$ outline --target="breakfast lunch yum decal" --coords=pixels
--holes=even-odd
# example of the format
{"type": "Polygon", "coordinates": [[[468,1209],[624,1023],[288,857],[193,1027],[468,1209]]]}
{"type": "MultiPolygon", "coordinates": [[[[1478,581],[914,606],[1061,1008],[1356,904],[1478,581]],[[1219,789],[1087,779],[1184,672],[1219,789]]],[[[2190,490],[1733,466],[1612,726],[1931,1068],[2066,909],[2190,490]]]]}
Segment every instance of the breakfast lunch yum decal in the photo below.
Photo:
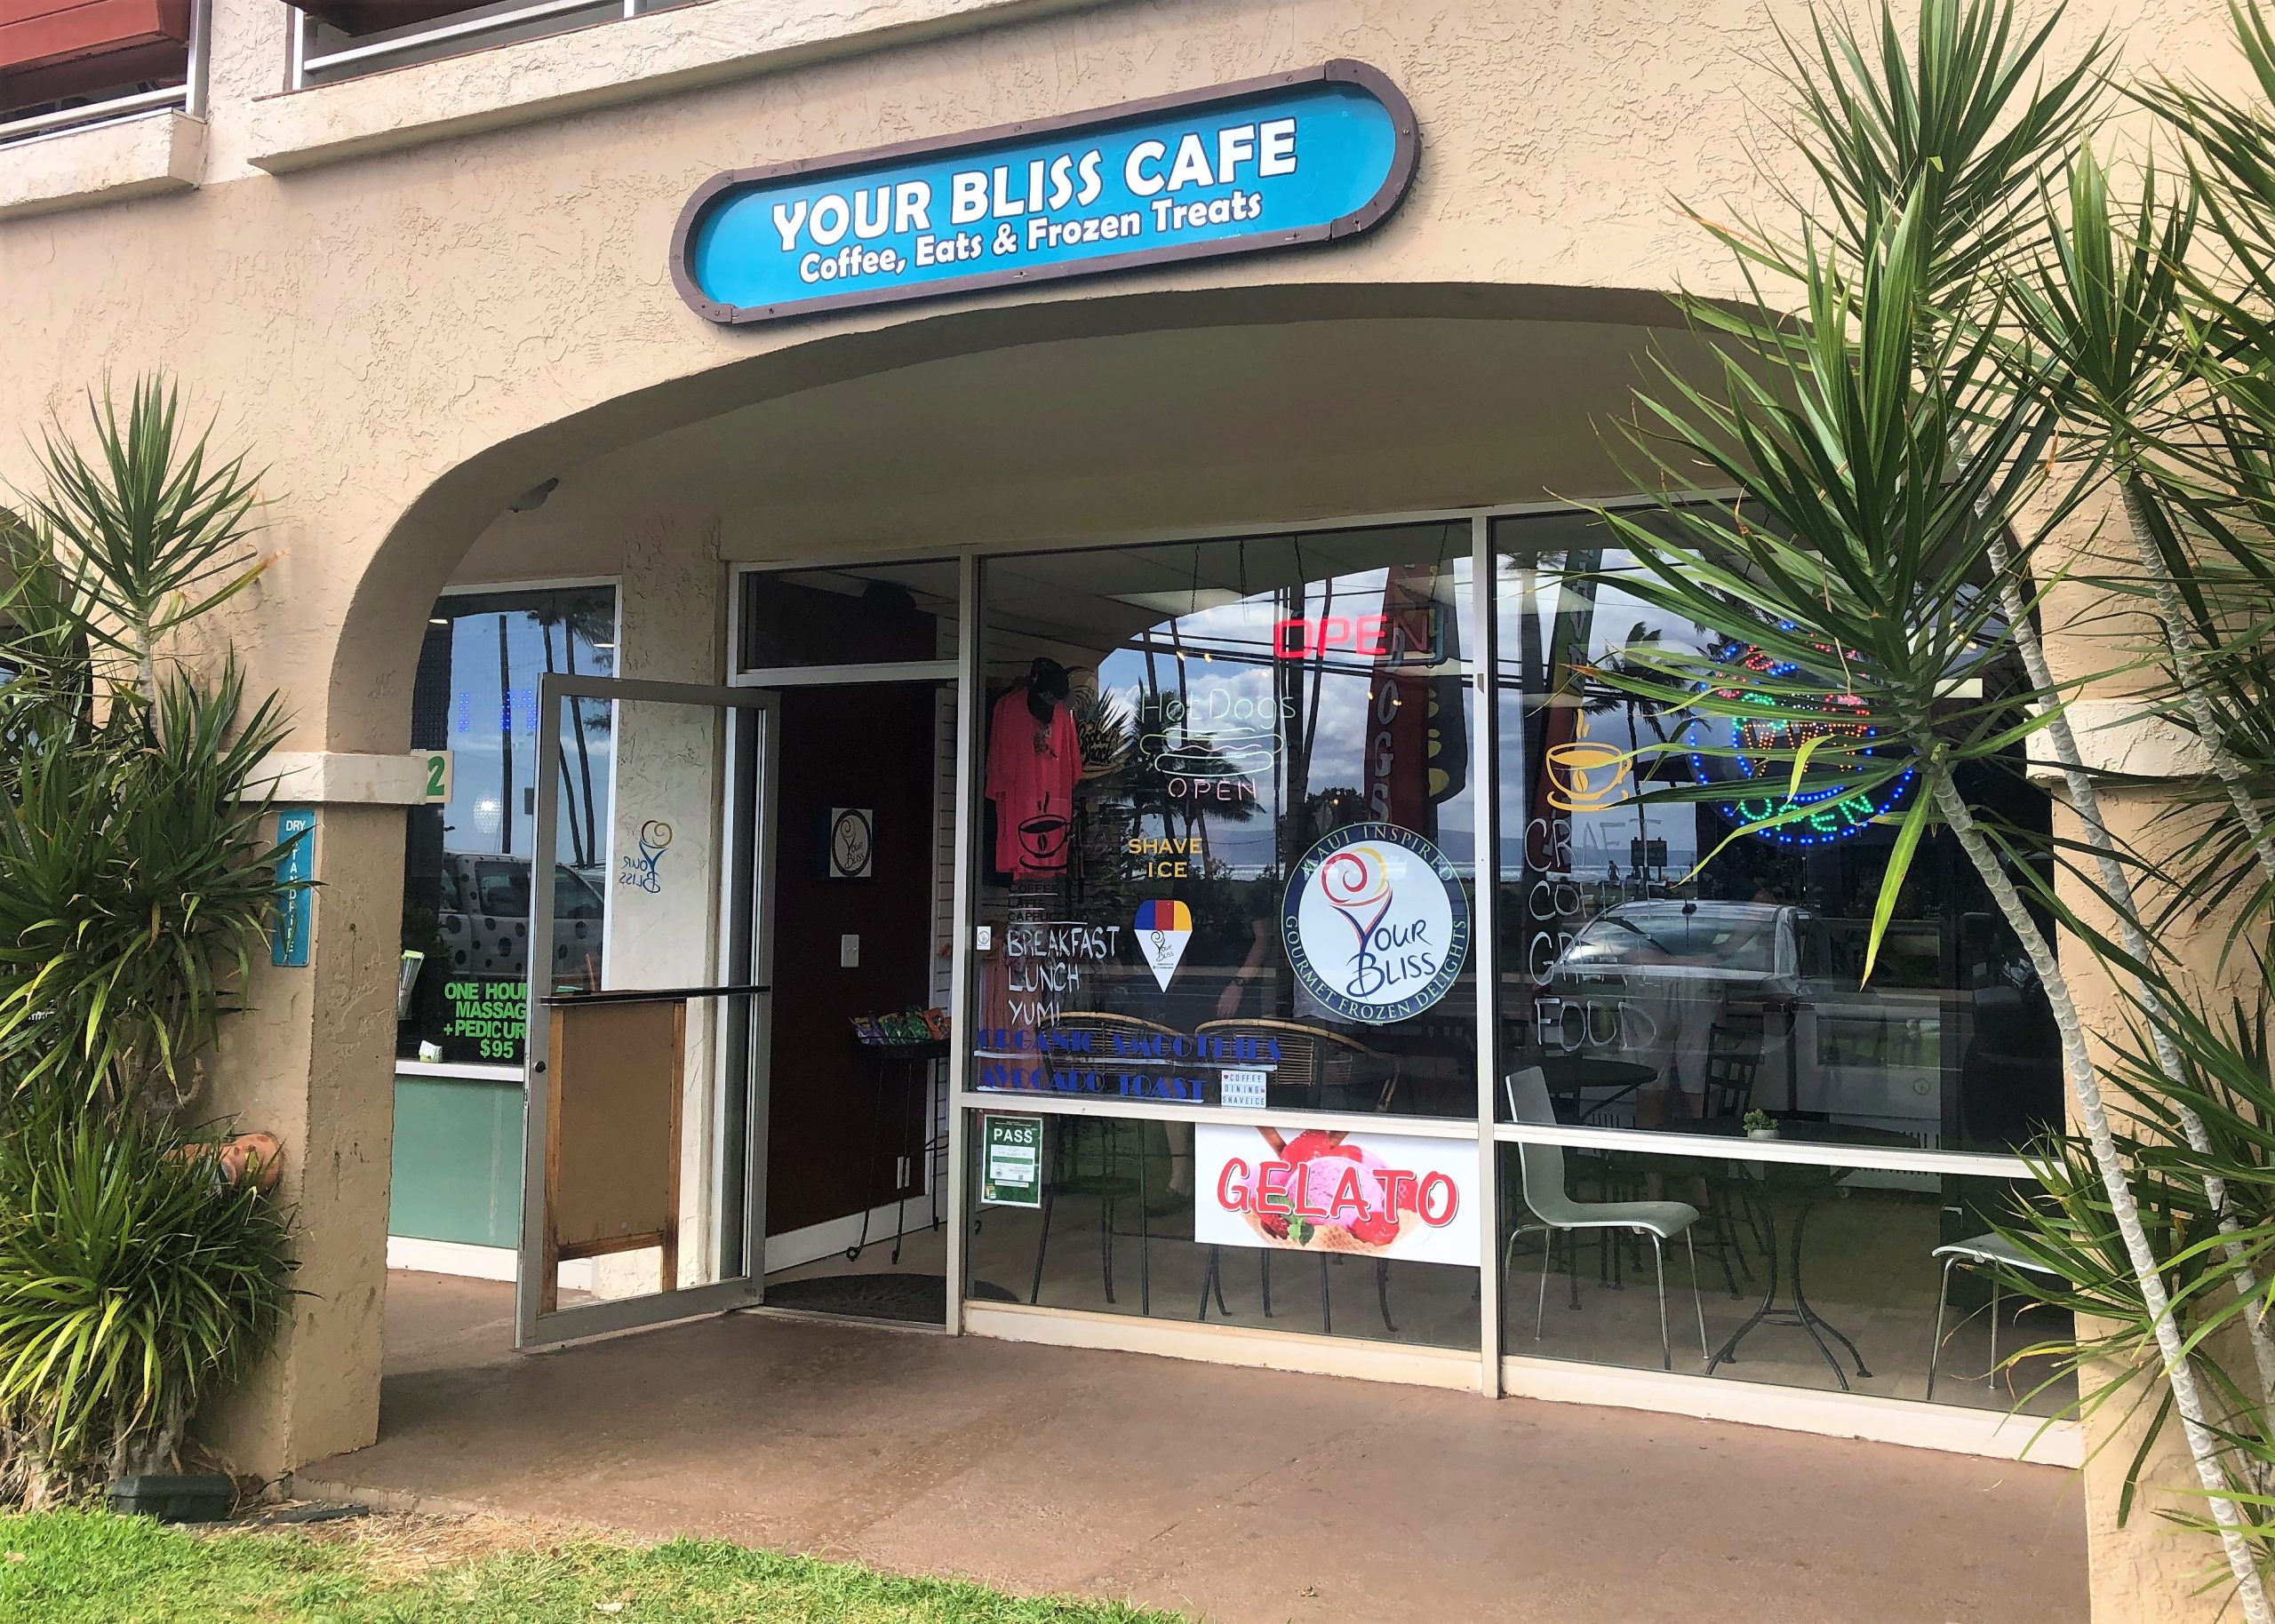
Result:
{"type": "Polygon", "coordinates": [[[1202,1123],[1195,1126],[1196,1196],[1194,1238],[1198,1244],[1334,1252],[1475,1267],[1480,1257],[1480,1227],[1473,1199],[1479,1167],[1474,1142],[1318,1129],[1288,1132],[1281,1129],[1202,1123]]]}
{"type": "Polygon", "coordinates": [[[1373,1024],[1393,1023],[1427,1010],[1451,989],[1465,961],[1469,938],[1469,909],[1458,873],[1430,840],[1395,824],[1355,824],[1329,834],[1307,852],[1290,876],[1282,908],[1282,935],[1293,974],[1304,991],[1341,1019],[1373,1024]]]}

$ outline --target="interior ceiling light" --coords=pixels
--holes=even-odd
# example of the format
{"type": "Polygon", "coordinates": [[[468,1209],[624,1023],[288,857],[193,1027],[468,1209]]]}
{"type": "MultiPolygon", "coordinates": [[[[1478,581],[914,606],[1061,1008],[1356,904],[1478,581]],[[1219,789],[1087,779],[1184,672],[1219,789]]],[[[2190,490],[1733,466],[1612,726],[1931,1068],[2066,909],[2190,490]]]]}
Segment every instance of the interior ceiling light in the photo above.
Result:
{"type": "Polygon", "coordinates": [[[1233,589],[1197,587],[1192,589],[1169,592],[1112,594],[1113,601],[1174,617],[1178,617],[1234,605],[1243,601],[1243,595],[1233,589]]]}

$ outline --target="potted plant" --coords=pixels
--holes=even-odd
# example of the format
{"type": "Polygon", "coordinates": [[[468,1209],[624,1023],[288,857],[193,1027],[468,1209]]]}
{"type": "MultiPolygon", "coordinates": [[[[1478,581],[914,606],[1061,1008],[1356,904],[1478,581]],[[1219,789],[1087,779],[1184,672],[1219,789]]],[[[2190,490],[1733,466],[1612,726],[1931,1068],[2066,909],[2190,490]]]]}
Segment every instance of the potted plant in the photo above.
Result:
{"type": "Polygon", "coordinates": [[[1743,1128],[1747,1138],[1758,1140],[1773,1140],[1779,1137],[1779,1129],[1776,1122],[1765,1110],[1754,1109],[1747,1111],[1743,1118],[1743,1128]]]}

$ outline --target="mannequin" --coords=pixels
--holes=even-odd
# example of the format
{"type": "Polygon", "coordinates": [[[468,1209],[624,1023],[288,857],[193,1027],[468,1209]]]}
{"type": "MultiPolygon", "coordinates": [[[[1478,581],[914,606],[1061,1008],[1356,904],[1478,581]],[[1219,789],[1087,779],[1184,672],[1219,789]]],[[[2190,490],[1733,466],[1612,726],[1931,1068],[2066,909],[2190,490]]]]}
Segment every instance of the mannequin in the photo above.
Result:
{"type": "Polygon", "coordinates": [[[1026,683],[1028,710],[1038,723],[1047,727],[1053,721],[1055,712],[1066,705],[1071,694],[1071,680],[1066,668],[1058,662],[1046,657],[1037,657],[1031,663],[1026,683]]]}

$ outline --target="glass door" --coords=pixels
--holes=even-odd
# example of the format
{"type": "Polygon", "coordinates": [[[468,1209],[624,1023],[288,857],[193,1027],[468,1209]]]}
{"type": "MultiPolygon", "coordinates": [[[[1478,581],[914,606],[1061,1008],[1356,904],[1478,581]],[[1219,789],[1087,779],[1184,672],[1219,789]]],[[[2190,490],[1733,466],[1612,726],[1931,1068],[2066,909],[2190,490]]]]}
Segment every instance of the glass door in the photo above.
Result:
{"type": "Polygon", "coordinates": [[[525,1348],[741,1308],[757,1301],[763,1171],[758,1066],[769,1039],[770,947],[763,889],[775,836],[767,791],[778,744],[778,697],[770,690],[547,674],[538,689],[535,782],[517,790],[534,813],[535,838],[523,875],[527,942],[524,1175],[515,1345],[525,1348]]]}

